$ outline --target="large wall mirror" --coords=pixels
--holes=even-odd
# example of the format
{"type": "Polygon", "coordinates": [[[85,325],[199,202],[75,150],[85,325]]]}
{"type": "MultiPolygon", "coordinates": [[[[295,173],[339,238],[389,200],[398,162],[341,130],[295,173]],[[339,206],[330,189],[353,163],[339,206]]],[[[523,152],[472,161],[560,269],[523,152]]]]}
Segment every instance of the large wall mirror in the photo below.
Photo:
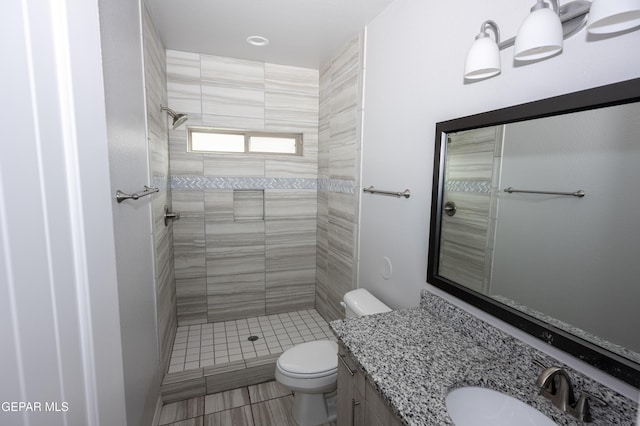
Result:
{"type": "Polygon", "coordinates": [[[468,302],[640,389],[640,78],[567,95],[448,121],[437,124],[427,281],[468,302]]]}

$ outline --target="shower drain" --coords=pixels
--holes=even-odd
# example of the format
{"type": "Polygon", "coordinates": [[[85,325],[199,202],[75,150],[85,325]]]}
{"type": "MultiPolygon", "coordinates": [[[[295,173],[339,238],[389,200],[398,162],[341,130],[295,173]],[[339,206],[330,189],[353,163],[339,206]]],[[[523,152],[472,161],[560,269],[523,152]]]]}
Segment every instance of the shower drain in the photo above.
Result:
{"type": "Polygon", "coordinates": [[[247,340],[253,342],[258,340],[259,338],[258,336],[252,335],[253,336],[249,336],[247,340]]]}

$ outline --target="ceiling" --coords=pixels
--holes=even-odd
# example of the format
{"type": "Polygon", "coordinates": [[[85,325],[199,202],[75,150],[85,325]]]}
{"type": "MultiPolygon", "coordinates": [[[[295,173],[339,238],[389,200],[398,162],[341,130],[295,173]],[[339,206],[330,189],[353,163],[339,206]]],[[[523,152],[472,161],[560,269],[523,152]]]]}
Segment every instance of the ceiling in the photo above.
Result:
{"type": "Polygon", "coordinates": [[[361,30],[369,22],[394,0],[148,0],[147,4],[165,48],[170,49],[308,68],[318,69],[336,54],[341,47],[361,30]],[[266,37],[269,41],[269,45],[262,47],[252,46],[246,42],[247,37],[255,35],[266,37]]]}

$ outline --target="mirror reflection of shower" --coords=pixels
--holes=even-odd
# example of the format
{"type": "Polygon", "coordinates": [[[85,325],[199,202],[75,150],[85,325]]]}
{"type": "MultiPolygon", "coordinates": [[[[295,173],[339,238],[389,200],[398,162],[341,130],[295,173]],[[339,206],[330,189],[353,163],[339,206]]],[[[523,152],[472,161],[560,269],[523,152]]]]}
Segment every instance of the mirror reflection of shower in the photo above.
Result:
{"type": "Polygon", "coordinates": [[[168,114],[173,118],[172,125],[172,129],[175,129],[182,124],[188,119],[188,115],[183,113],[177,113],[170,108],[161,105],[161,111],[167,111],[168,114]]]}

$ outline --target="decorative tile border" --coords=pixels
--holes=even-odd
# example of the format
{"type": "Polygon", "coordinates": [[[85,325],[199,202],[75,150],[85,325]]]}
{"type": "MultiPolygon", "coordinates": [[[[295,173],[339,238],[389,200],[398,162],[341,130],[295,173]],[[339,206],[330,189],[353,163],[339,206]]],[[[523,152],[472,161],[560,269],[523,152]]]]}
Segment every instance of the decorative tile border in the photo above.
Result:
{"type": "Polygon", "coordinates": [[[171,190],[237,189],[319,189],[334,192],[353,193],[355,189],[355,181],[346,180],[330,179],[294,178],[273,178],[251,177],[217,177],[195,176],[172,176],[169,178],[171,190]]]}
{"type": "Polygon", "coordinates": [[[445,189],[448,191],[460,192],[487,193],[491,192],[491,181],[472,181],[454,180],[450,180],[446,182],[445,189]]]}
{"type": "Polygon", "coordinates": [[[190,190],[197,189],[317,189],[317,180],[306,178],[273,178],[251,177],[220,177],[186,176],[171,176],[171,188],[179,190],[182,189],[190,190]]]}
{"type": "Polygon", "coordinates": [[[323,190],[330,192],[349,193],[354,193],[356,184],[354,180],[334,179],[325,179],[318,179],[318,189],[323,190]]]}

